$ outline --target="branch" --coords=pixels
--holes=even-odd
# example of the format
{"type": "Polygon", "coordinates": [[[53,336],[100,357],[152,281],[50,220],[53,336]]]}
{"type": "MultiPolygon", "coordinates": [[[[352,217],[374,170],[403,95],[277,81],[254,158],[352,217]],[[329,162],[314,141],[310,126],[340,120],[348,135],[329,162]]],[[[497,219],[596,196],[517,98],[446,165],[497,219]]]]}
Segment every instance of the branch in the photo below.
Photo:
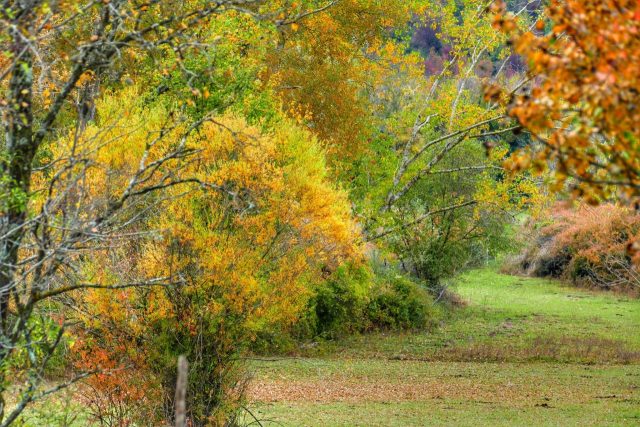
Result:
{"type": "Polygon", "coordinates": [[[324,6],[317,9],[308,11],[300,14],[292,18],[280,21],[276,21],[276,25],[279,27],[290,25],[296,23],[305,18],[309,16],[323,12],[333,6],[339,2],[339,0],[334,0],[324,6]]]}
{"type": "Polygon", "coordinates": [[[445,174],[458,172],[465,171],[481,171],[489,169],[493,169],[502,171],[505,169],[499,166],[487,165],[481,165],[479,166],[472,166],[455,168],[439,170],[435,171],[430,171],[428,174],[432,175],[437,174],[445,174]]]}
{"type": "MultiPolygon", "coordinates": [[[[427,143],[408,161],[408,165],[409,165],[416,161],[427,149],[436,144],[469,132],[477,128],[491,123],[498,120],[505,118],[507,116],[502,115],[487,119],[469,126],[465,128],[438,138],[427,143]]],[[[490,134],[485,134],[482,136],[486,136],[490,134]]]]}
{"type": "Polygon", "coordinates": [[[137,287],[160,286],[169,286],[174,285],[179,282],[164,282],[170,279],[169,277],[164,277],[162,278],[158,278],[143,282],[119,284],[115,285],[104,285],[89,283],[85,283],[74,285],[70,285],[50,290],[45,292],[37,293],[32,301],[33,304],[39,301],[76,290],[81,289],[98,289],[113,290],[133,288],[137,287]]]}
{"type": "Polygon", "coordinates": [[[417,224],[435,215],[478,204],[477,200],[472,200],[459,204],[431,211],[420,216],[416,219],[407,223],[402,224],[398,226],[393,227],[378,234],[365,240],[369,241],[373,241],[379,239],[388,235],[395,231],[404,229],[417,224]]]}

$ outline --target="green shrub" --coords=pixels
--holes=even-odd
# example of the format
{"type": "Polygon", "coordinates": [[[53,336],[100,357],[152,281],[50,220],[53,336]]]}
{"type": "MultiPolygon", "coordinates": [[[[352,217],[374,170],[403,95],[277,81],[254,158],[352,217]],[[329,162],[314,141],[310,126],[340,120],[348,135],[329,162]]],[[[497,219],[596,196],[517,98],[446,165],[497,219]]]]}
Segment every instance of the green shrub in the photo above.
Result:
{"type": "Polygon", "coordinates": [[[326,282],[317,289],[315,297],[310,302],[307,321],[314,325],[309,328],[318,336],[332,337],[355,332],[363,329],[364,320],[364,310],[367,305],[369,297],[369,292],[372,282],[372,273],[364,266],[355,266],[350,264],[339,267],[326,282]]]}
{"type": "Polygon", "coordinates": [[[427,327],[434,318],[433,301],[428,291],[405,276],[396,276],[392,278],[384,280],[375,287],[375,292],[366,308],[366,317],[372,329],[417,329],[427,327]]]}
{"type": "Polygon", "coordinates": [[[372,265],[345,264],[332,273],[325,281],[314,289],[314,293],[301,317],[292,328],[272,328],[259,332],[251,344],[251,350],[259,354],[275,353],[280,354],[295,353],[302,342],[312,340],[335,339],[354,334],[382,330],[397,330],[420,329],[428,327],[434,323],[438,310],[431,295],[426,287],[411,280],[408,276],[398,274],[396,268],[376,268],[372,265]]]}
{"type": "Polygon", "coordinates": [[[341,267],[321,286],[317,290],[309,305],[309,309],[297,327],[301,337],[315,337],[334,338],[348,334],[377,330],[417,329],[427,327],[434,317],[433,300],[426,288],[414,282],[405,276],[386,273],[374,274],[369,266],[360,266],[346,265],[341,267]]]}

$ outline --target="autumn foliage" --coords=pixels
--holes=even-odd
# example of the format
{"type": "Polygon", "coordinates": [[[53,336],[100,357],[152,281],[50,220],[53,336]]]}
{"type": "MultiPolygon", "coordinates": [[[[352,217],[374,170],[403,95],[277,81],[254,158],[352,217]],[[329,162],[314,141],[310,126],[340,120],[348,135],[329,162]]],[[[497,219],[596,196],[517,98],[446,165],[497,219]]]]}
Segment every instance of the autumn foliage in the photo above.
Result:
{"type": "MultiPolygon", "coordinates": [[[[76,304],[84,309],[73,316],[93,333],[79,333],[81,352],[76,367],[86,369],[93,363],[116,373],[101,374],[88,380],[101,418],[107,408],[129,408],[132,401],[144,402],[135,396],[140,387],[135,374],[144,372],[146,388],[167,399],[145,399],[147,409],[159,419],[172,416],[171,391],[175,383],[172,367],[178,354],[186,354],[192,362],[190,417],[200,423],[223,424],[223,418],[233,411],[229,406],[243,381],[233,368],[245,348],[261,331],[289,328],[301,315],[325,271],[327,275],[345,261],[361,262],[362,250],[357,227],[351,216],[347,195],[330,179],[323,150],[314,135],[283,118],[276,130],[262,130],[237,117],[225,116],[208,121],[199,132],[187,137],[186,147],[199,147],[199,158],[184,169],[196,186],[185,194],[184,188],[168,189],[172,197],[147,214],[143,213],[144,228],[157,235],[143,244],[106,248],[101,257],[81,263],[93,280],[121,282],[134,273],[174,278],[176,285],[117,291],[91,290],[78,295],[76,304]],[[112,261],[126,253],[127,264],[112,261]]],[[[137,88],[129,88],[124,96],[107,96],[97,104],[106,117],[123,117],[115,127],[99,120],[84,132],[86,139],[62,139],[54,150],[62,151],[92,147],[86,155],[95,166],[87,175],[88,189],[96,200],[109,201],[126,183],[119,180],[129,170],[135,170],[148,146],[145,136],[161,131],[166,112],[163,107],[146,108],[137,100],[137,88]],[[109,144],[116,134],[127,141],[122,145],[109,144]]],[[[182,132],[179,124],[148,153],[147,161],[153,162],[182,132]]],[[[124,411],[120,419],[132,421],[124,411]]]]}
{"type": "Polygon", "coordinates": [[[509,114],[542,145],[541,149],[519,153],[510,163],[511,168],[518,170],[532,164],[540,170],[551,170],[555,178],[555,188],[559,189],[568,182],[575,195],[595,204],[613,193],[623,195],[628,202],[633,202],[640,188],[640,110],[638,106],[640,95],[640,4],[635,0],[553,0],[535,26],[528,25],[504,10],[504,2],[494,2],[496,11],[495,25],[511,36],[515,52],[523,58],[528,66],[528,84],[516,93],[501,93],[491,89],[488,95],[507,100],[509,114]]]}
{"type": "Polygon", "coordinates": [[[336,3],[329,13],[318,14],[287,28],[276,47],[267,51],[266,60],[267,67],[261,77],[272,85],[284,105],[285,113],[302,116],[306,122],[322,140],[333,160],[350,160],[367,149],[366,143],[372,136],[372,107],[369,96],[373,90],[386,82],[400,68],[404,69],[418,61],[417,57],[409,58],[398,43],[386,37],[390,28],[404,26],[413,13],[419,13],[425,7],[414,1],[384,2],[365,0],[344,0],[336,3]]]}
{"type": "MultiPolygon", "coordinates": [[[[35,400],[49,396],[43,378],[55,360],[62,386],[77,385],[91,420],[106,426],[171,425],[175,415],[176,359],[184,355],[189,363],[187,403],[189,426],[235,425],[246,404],[244,358],[252,352],[297,353],[305,340],[330,340],[350,334],[435,327],[447,280],[465,268],[487,263],[512,245],[511,230],[520,214],[536,213],[550,196],[525,165],[549,166],[560,184],[570,183],[588,203],[609,196],[615,183],[630,197],[639,188],[638,165],[638,9],[629,1],[552,2],[547,16],[529,32],[507,14],[495,21],[509,35],[495,30],[484,0],[321,0],[138,2],[129,0],[34,2],[9,2],[0,15],[0,89],[8,95],[0,101],[4,131],[0,151],[0,425],[15,423],[35,400]],[[423,26],[438,51],[435,65],[412,48],[411,38],[423,26]],[[497,83],[517,87],[508,95],[497,90],[485,100],[483,86],[497,83]],[[528,76],[518,65],[520,58],[529,64],[528,76]],[[510,155],[523,144],[532,150],[510,155]],[[3,399],[13,393],[11,409],[3,399]]],[[[637,276],[631,263],[640,226],[636,213],[614,205],[555,212],[552,224],[536,230],[538,242],[524,270],[560,265],[549,273],[595,286],[629,288],[637,276]]],[[[533,16],[527,3],[517,2],[523,21],[533,16]]]]}

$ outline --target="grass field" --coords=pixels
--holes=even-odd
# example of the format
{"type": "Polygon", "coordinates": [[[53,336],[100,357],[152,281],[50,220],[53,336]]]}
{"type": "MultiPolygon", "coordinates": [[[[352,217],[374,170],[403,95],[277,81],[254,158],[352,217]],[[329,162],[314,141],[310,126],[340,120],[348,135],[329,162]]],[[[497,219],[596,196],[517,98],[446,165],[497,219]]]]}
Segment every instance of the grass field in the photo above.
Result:
{"type": "Polygon", "coordinates": [[[455,311],[432,331],[409,334],[373,334],[307,348],[299,357],[252,362],[255,376],[251,389],[252,412],[265,425],[311,426],[522,425],[640,425],[640,302],[613,294],[595,293],[562,286],[551,281],[505,276],[488,269],[467,273],[456,282],[455,290],[468,304],[466,308],[455,311]]]}

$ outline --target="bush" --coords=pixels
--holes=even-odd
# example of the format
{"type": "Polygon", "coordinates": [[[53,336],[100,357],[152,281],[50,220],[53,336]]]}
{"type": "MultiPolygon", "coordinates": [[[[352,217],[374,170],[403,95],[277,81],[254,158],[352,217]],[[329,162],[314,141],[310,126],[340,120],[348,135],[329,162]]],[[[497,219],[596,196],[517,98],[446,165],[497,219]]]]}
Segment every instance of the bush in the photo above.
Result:
{"type": "Polygon", "coordinates": [[[310,303],[310,315],[315,326],[315,334],[322,336],[331,336],[348,334],[363,329],[363,324],[367,322],[364,317],[364,310],[368,302],[369,294],[372,278],[371,272],[364,266],[358,267],[348,264],[337,269],[327,281],[317,289],[317,293],[310,303]]]}
{"type": "Polygon", "coordinates": [[[419,329],[427,326],[434,317],[433,300],[426,289],[405,276],[386,273],[374,274],[368,266],[356,266],[348,264],[337,269],[328,280],[319,287],[311,300],[306,314],[298,326],[299,337],[312,338],[316,337],[333,338],[349,334],[377,330],[419,329]]]}
{"type": "Polygon", "coordinates": [[[527,242],[522,252],[511,260],[506,268],[514,272],[540,277],[560,278],[576,285],[581,286],[620,290],[635,293],[640,292],[640,273],[637,268],[640,259],[635,253],[634,248],[640,237],[640,215],[627,208],[609,204],[596,207],[584,206],[573,208],[562,205],[555,206],[547,215],[547,219],[541,227],[532,222],[526,225],[523,235],[527,242]]]}
{"type": "MultiPolygon", "coordinates": [[[[413,227],[402,227],[389,237],[390,248],[397,256],[400,264],[399,268],[426,285],[434,296],[440,295],[444,290],[444,282],[465,269],[482,265],[493,259],[499,254],[512,248],[513,238],[511,231],[511,219],[504,211],[468,208],[469,209],[458,209],[429,217],[413,227]]],[[[399,219],[398,224],[404,224],[415,220],[415,214],[406,214],[399,219]]],[[[424,205],[432,206],[431,202],[425,200],[424,205]]],[[[425,212],[419,211],[418,218],[425,212]]],[[[433,207],[429,209],[438,210],[433,207]]]]}
{"type": "Polygon", "coordinates": [[[188,424],[193,427],[202,427],[212,425],[231,425],[242,410],[247,377],[244,373],[241,357],[249,339],[247,331],[238,316],[230,312],[216,313],[200,302],[189,287],[172,288],[174,305],[160,316],[146,316],[140,310],[137,322],[143,326],[141,335],[135,337],[128,325],[111,322],[102,326],[101,335],[86,333],[79,337],[75,349],[76,367],[81,371],[87,371],[98,365],[103,371],[87,379],[81,402],[87,406],[89,415],[96,424],[104,427],[138,425],[165,425],[173,419],[175,403],[174,399],[177,376],[176,361],[183,354],[189,362],[187,405],[188,424]]]}
{"type": "Polygon", "coordinates": [[[414,329],[423,328],[429,325],[433,318],[433,301],[430,295],[426,290],[404,276],[397,276],[385,281],[376,287],[375,294],[366,307],[366,316],[371,326],[375,329],[414,329]]]}
{"type": "Polygon", "coordinates": [[[163,391],[163,411],[164,419],[172,419],[175,404],[174,400],[177,378],[176,361],[180,355],[184,355],[189,362],[187,405],[189,422],[193,427],[215,425],[234,425],[233,421],[242,410],[248,377],[244,373],[240,359],[247,342],[246,332],[240,327],[240,321],[232,316],[228,318],[208,313],[206,309],[194,308],[200,312],[194,317],[199,320],[191,324],[182,324],[172,319],[158,322],[154,327],[154,337],[151,347],[154,351],[150,355],[152,369],[160,379],[163,391]]]}

